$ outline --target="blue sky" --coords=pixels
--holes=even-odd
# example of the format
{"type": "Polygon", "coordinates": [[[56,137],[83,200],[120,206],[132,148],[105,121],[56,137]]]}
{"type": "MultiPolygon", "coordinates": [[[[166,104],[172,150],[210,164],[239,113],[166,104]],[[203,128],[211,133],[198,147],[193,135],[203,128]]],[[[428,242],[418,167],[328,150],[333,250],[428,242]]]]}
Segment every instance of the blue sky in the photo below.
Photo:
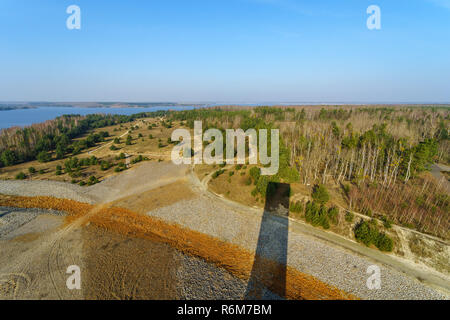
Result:
{"type": "Polygon", "coordinates": [[[450,0],[325,0],[307,1],[285,0],[114,0],[0,0],[0,101],[175,101],[186,102],[207,101],[230,102],[450,102],[450,0]],[[67,30],[66,25],[66,7],[76,3],[81,9],[81,30],[67,30]],[[368,31],[366,9],[373,3],[381,8],[381,30],[368,31]]]}

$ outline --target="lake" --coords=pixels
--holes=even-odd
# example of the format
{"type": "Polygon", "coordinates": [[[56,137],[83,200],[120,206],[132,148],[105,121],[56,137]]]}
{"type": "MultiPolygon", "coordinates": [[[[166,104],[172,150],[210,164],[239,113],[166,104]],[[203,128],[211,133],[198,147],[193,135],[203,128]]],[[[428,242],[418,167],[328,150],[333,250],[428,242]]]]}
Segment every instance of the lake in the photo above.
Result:
{"type": "Polygon", "coordinates": [[[69,114],[78,114],[82,115],[93,114],[110,114],[129,115],[142,112],[149,112],[171,110],[191,110],[200,107],[188,106],[153,106],[155,107],[111,108],[100,107],[94,108],[70,107],[38,107],[34,109],[21,109],[5,111],[0,111],[0,129],[16,126],[22,126],[20,127],[28,126],[34,123],[38,123],[53,119],[59,116],[69,114]]]}

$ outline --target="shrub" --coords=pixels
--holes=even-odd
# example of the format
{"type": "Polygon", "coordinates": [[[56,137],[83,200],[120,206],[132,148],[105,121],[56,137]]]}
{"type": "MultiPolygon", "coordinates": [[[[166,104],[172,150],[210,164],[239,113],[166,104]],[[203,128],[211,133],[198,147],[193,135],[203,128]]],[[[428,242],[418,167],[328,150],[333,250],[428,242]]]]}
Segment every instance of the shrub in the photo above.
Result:
{"type": "Polygon", "coordinates": [[[80,186],[84,186],[87,184],[83,181],[80,181],[79,184],[80,186]]]}
{"type": "Polygon", "coordinates": [[[131,145],[132,143],[132,136],[130,135],[128,135],[126,141],[126,145],[131,145]]]}
{"type": "Polygon", "coordinates": [[[16,154],[14,151],[10,150],[6,149],[8,150],[3,151],[0,157],[0,162],[5,166],[10,166],[16,164],[18,159],[16,154]]]}
{"type": "Polygon", "coordinates": [[[94,176],[90,176],[89,181],[88,179],[88,183],[89,187],[91,185],[93,185],[99,182],[99,180],[94,176]]]}
{"type": "Polygon", "coordinates": [[[345,215],[345,221],[352,223],[351,222],[353,221],[354,215],[352,212],[347,211],[345,215]]]}
{"type": "Polygon", "coordinates": [[[244,183],[246,183],[244,184],[248,186],[251,185],[252,181],[253,180],[249,177],[247,177],[247,178],[244,183]]]}
{"type": "Polygon", "coordinates": [[[249,173],[253,180],[255,184],[256,184],[261,174],[260,173],[260,168],[256,167],[252,167],[249,172],[249,173]]]}
{"type": "Polygon", "coordinates": [[[39,172],[39,174],[44,174],[45,172],[45,170],[44,169],[40,169],[39,172]]]}
{"type": "Polygon", "coordinates": [[[51,160],[51,155],[49,153],[45,151],[41,151],[41,153],[40,151],[36,157],[37,160],[42,163],[47,162],[51,160]]]}
{"type": "Polygon", "coordinates": [[[115,151],[119,149],[114,145],[111,145],[110,148],[111,151],[115,151]]]}
{"type": "Polygon", "coordinates": [[[18,180],[23,180],[27,178],[26,174],[22,172],[20,172],[14,177],[18,180]]]}
{"type": "Polygon", "coordinates": [[[299,213],[303,212],[303,206],[302,202],[298,201],[296,202],[291,202],[290,207],[290,211],[295,213],[299,213]]]}
{"type": "Polygon", "coordinates": [[[102,161],[101,164],[101,170],[104,171],[105,171],[111,168],[112,164],[111,163],[106,161],[102,161]]]}
{"type": "Polygon", "coordinates": [[[36,173],[36,169],[34,167],[30,167],[29,166],[28,171],[30,174],[35,174],[36,173]]]}
{"type": "Polygon", "coordinates": [[[375,244],[378,249],[382,251],[385,251],[389,252],[393,250],[393,240],[390,238],[384,233],[379,233],[377,237],[376,242],[375,244]]]}
{"type": "Polygon", "coordinates": [[[219,176],[225,172],[225,170],[223,169],[219,170],[218,170],[213,173],[212,178],[215,179],[219,176]]]}
{"type": "Polygon", "coordinates": [[[234,175],[235,172],[234,171],[230,171],[229,174],[230,177],[234,175]]]}
{"type": "Polygon", "coordinates": [[[337,224],[338,220],[339,209],[336,207],[330,207],[328,211],[328,216],[329,220],[334,224],[337,224]]]}
{"type": "Polygon", "coordinates": [[[389,218],[385,216],[382,216],[381,219],[383,222],[383,224],[386,229],[390,229],[392,227],[392,223],[390,219],[389,221],[389,218]]]}
{"type": "Polygon", "coordinates": [[[354,232],[356,240],[363,243],[367,246],[370,246],[370,244],[374,244],[379,250],[384,251],[393,251],[393,240],[384,233],[379,232],[376,222],[371,221],[369,222],[362,220],[355,226],[354,232]]]}
{"type": "Polygon", "coordinates": [[[312,195],[313,200],[323,205],[327,203],[328,202],[330,197],[326,188],[322,185],[316,185],[313,190],[312,195]]]}
{"type": "Polygon", "coordinates": [[[120,153],[120,155],[115,157],[115,160],[121,160],[125,159],[125,154],[124,153],[120,153]]]}

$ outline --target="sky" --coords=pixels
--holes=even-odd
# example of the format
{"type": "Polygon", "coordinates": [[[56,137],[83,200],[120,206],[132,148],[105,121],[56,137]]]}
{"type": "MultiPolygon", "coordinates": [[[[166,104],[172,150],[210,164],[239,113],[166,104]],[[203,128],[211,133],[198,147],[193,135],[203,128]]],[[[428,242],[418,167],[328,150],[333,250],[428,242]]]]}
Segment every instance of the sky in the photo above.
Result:
{"type": "Polygon", "coordinates": [[[106,101],[147,102],[151,101],[259,103],[263,102],[420,103],[450,103],[450,0],[317,0],[313,1],[279,0],[60,0],[0,0],[0,101],[106,101]],[[381,11],[381,30],[368,30],[366,22],[369,16],[366,11],[369,5],[378,5],[381,11]],[[81,10],[81,29],[68,30],[66,8],[76,4],[81,10]]]}

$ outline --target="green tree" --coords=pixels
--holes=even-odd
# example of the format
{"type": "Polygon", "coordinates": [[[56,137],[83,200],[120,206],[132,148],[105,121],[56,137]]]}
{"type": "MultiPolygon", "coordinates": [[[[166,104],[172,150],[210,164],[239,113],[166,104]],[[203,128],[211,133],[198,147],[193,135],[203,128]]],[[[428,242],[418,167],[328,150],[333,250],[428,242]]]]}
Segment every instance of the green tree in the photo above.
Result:
{"type": "Polygon", "coordinates": [[[51,155],[46,151],[42,151],[37,154],[36,158],[38,161],[44,163],[42,162],[47,162],[51,160],[51,155]]]}
{"type": "Polygon", "coordinates": [[[329,201],[330,197],[328,192],[325,186],[321,185],[316,185],[313,190],[312,195],[313,200],[323,205],[327,203],[329,201]]]}
{"type": "Polygon", "coordinates": [[[2,152],[0,159],[4,166],[9,166],[13,165],[17,163],[17,157],[14,151],[10,150],[6,150],[2,152]]]}

